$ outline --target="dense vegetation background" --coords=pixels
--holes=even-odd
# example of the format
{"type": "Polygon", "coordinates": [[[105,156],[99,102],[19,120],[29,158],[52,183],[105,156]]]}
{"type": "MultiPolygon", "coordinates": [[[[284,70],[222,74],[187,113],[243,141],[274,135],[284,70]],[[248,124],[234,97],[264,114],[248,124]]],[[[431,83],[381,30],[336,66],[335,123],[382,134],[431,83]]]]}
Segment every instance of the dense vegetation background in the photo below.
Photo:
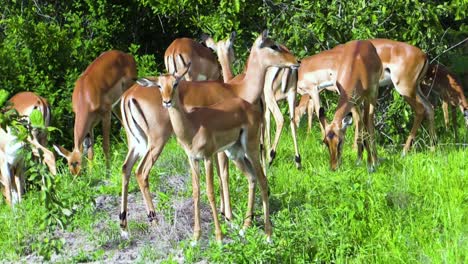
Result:
{"type": "MultiPolygon", "coordinates": [[[[32,90],[47,98],[53,106],[55,127],[70,127],[74,124],[71,110],[71,96],[76,79],[92,60],[102,52],[111,49],[118,49],[133,53],[137,57],[140,75],[154,74],[163,70],[162,60],[165,49],[174,38],[184,36],[197,38],[202,33],[208,33],[218,39],[224,38],[232,31],[237,31],[236,52],[238,58],[234,67],[238,71],[243,65],[254,36],[265,28],[269,29],[273,38],[286,45],[300,58],[316,53],[352,39],[387,38],[408,42],[421,48],[431,56],[448,65],[457,73],[467,75],[468,42],[446,51],[468,37],[468,26],[466,18],[468,11],[468,2],[463,0],[443,1],[413,1],[391,0],[376,1],[304,0],[295,1],[199,0],[79,0],[75,1],[43,0],[6,0],[0,8],[0,96],[5,98],[24,90],[32,90]]],[[[71,139],[71,130],[64,130],[65,138],[71,139]]],[[[400,103],[395,107],[406,107],[400,103]]]]}
{"type": "MultiPolygon", "coordinates": [[[[201,248],[179,240],[190,237],[190,191],[185,156],[172,139],[152,172],[151,185],[158,212],[169,223],[182,222],[187,231],[181,230],[178,238],[158,237],[148,226],[142,203],[139,211],[133,203],[130,225],[133,236],[129,241],[121,239],[117,219],[121,179],[120,168],[127,150],[123,133],[113,133],[112,176],[105,175],[103,156],[98,146],[96,159],[87,170],[86,177],[71,178],[64,166],[59,166],[59,175],[52,177],[44,166],[28,164],[28,198],[14,210],[0,203],[0,260],[41,262],[41,258],[28,258],[37,254],[47,260],[57,253],[54,261],[71,262],[103,261],[119,262],[113,255],[138,256],[141,263],[160,261],[175,262],[182,252],[182,261],[195,262],[206,260],[213,262],[371,262],[401,263],[412,262],[466,262],[467,207],[466,202],[466,149],[455,147],[450,133],[439,133],[442,143],[450,142],[449,146],[439,145],[437,152],[420,151],[401,160],[399,147],[394,148],[389,144],[400,144],[407,135],[412,111],[397,93],[388,91],[382,94],[391,99],[384,103],[385,117],[379,116],[377,123],[380,134],[379,154],[384,160],[376,173],[368,174],[364,166],[353,166],[354,154],[347,145],[342,171],[330,173],[326,153],[320,141],[318,128],[308,135],[302,125],[300,133],[304,169],[299,171],[295,169],[289,154],[280,154],[269,172],[273,221],[275,226],[275,244],[265,244],[260,225],[249,230],[245,239],[235,235],[237,231],[223,222],[223,230],[230,241],[223,247],[209,243],[210,231],[204,231],[207,235],[201,248]],[[186,205],[183,210],[173,207],[176,202],[186,205]],[[168,247],[169,251],[160,250],[161,245],[168,247]]],[[[466,0],[432,1],[383,0],[379,1],[299,0],[293,1],[261,0],[78,0],[72,1],[50,0],[5,0],[0,7],[0,105],[15,93],[25,90],[34,91],[48,99],[53,108],[53,125],[63,131],[52,133],[52,142],[69,145],[72,138],[73,116],[71,109],[71,95],[78,75],[102,52],[111,49],[119,49],[136,55],[140,77],[163,71],[163,52],[174,38],[185,36],[197,38],[203,33],[211,34],[216,39],[225,38],[232,31],[237,31],[235,71],[241,70],[253,40],[263,29],[268,28],[273,38],[289,47],[300,59],[352,39],[387,38],[408,42],[427,52],[431,59],[444,63],[466,81],[468,54],[468,4],[466,0]]],[[[241,224],[247,186],[243,177],[233,169],[232,197],[237,215],[233,226],[241,224]]],[[[286,131],[278,152],[290,152],[291,141],[286,131]]],[[[135,182],[129,186],[135,202],[143,202],[135,182]]],[[[420,131],[416,145],[424,145],[425,134],[420,131]]],[[[438,112],[439,132],[445,132],[438,112]]],[[[330,94],[327,103],[333,104],[336,95],[330,94]]],[[[466,143],[468,134],[464,130],[462,140],[466,143]]]]}

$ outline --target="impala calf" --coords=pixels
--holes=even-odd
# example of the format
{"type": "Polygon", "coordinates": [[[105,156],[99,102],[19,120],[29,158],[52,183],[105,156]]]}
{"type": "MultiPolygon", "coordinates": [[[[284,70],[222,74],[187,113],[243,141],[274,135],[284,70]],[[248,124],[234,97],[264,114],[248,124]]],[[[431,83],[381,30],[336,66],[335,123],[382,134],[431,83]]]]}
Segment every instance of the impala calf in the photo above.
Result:
{"type": "Polygon", "coordinates": [[[352,120],[349,114],[353,106],[357,113],[358,123],[364,122],[364,126],[359,124],[360,128],[358,142],[358,161],[362,156],[362,145],[365,145],[368,155],[368,167],[370,171],[374,170],[377,163],[377,154],[374,135],[374,111],[378,93],[378,83],[382,73],[382,64],[374,46],[369,41],[361,40],[344,43],[341,63],[338,68],[337,73],[336,85],[340,92],[340,97],[333,121],[329,125],[326,121],[323,107],[319,111],[320,121],[325,128],[325,136],[323,142],[327,145],[330,156],[330,168],[335,171],[341,162],[341,158],[346,129],[351,124],[352,120]],[[362,116],[360,109],[362,103],[365,107],[362,116]]]}
{"type": "Polygon", "coordinates": [[[72,99],[73,111],[75,113],[74,134],[74,148],[71,152],[60,146],[54,146],[55,150],[62,156],[67,159],[69,169],[74,176],[80,173],[82,165],[82,156],[88,154],[88,159],[92,160],[94,155],[93,147],[94,139],[93,128],[102,120],[103,142],[103,148],[106,160],[106,167],[108,171],[110,167],[110,133],[112,109],[119,99],[123,92],[129,88],[134,82],[137,75],[135,59],[131,55],[115,50],[111,50],[103,53],[91,63],[76,81],[72,99]]]}

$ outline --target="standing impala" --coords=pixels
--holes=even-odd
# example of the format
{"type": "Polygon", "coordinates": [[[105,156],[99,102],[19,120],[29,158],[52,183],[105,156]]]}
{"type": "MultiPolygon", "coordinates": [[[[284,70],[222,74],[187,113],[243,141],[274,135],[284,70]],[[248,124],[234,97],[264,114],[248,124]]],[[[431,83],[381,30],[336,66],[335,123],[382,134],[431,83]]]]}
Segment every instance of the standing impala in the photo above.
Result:
{"type": "Polygon", "coordinates": [[[370,41],[362,40],[363,41],[356,40],[344,44],[341,57],[341,62],[337,72],[336,86],[340,92],[340,97],[333,121],[329,125],[326,121],[323,107],[319,111],[319,117],[323,127],[325,127],[325,136],[323,142],[327,145],[330,155],[330,168],[335,171],[340,164],[343,148],[346,128],[351,124],[352,120],[349,114],[353,106],[356,110],[358,120],[355,122],[364,122],[364,126],[360,125],[358,144],[360,145],[358,149],[358,160],[362,159],[362,144],[366,147],[368,158],[368,166],[370,171],[374,170],[377,163],[377,154],[374,135],[374,111],[378,93],[378,85],[382,72],[382,64],[375,48],[370,41]],[[360,105],[364,104],[364,110],[361,116],[360,105]]]}
{"type": "MultiPolygon", "coordinates": [[[[2,183],[5,187],[4,194],[8,204],[13,205],[22,200],[22,195],[24,191],[24,166],[20,151],[25,145],[21,142],[17,142],[17,137],[10,133],[9,129],[5,130],[0,127],[0,178],[2,183]]],[[[12,97],[9,101],[14,109],[22,116],[28,117],[35,109],[42,113],[45,128],[50,124],[51,111],[49,105],[45,99],[31,92],[20,92],[12,97]]],[[[54,175],[56,174],[56,167],[54,154],[45,147],[47,140],[47,132],[33,128],[31,137],[26,140],[31,145],[34,156],[39,157],[42,155],[43,162],[47,165],[51,173],[54,175]]]]}
{"type": "MultiPolygon", "coordinates": [[[[119,217],[123,236],[127,236],[127,202],[129,177],[136,162],[141,158],[141,160],[137,167],[135,174],[146,205],[148,218],[151,223],[156,219],[156,215],[149,188],[149,183],[148,178],[150,170],[158,158],[173,131],[168,114],[167,109],[162,106],[162,101],[160,93],[158,89],[153,89],[143,88],[140,84],[135,84],[122,95],[120,106],[122,114],[122,122],[126,132],[128,145],[128,152],[122,168],[122,196],[121,209],[119,217]]],[[[220,60],[225,59],[228,68],[233,58],[232,51],[232,47],[234,35],[232,33],[230,38],[226,40],[222,40],[216,43],[211,39],[210,43],[220,55],[220,60]]],[[[226,176],[221,179],[221,212],[226,214],[229,220],[232,218],[230,203],[224,203],[224,200],[229,201],[229,190],[227,187],[226,176]]],[[[147,78],[151,80],[156,80],[156,78],[147,78]]]]}
{"type": "Polygon", "coordinates": [[[293,142],[295,151],[295,162],[297,168],[301,168],[301,157],[299,151],[297,140],[296,125],[294,121],[295,107],[295,102],[297,90],[297,68],[284,68],[272,67],[268,69],[265,79],[264,91],[263,92],[266,106],[265,117],[265,148],[270,154],[270,166],[276,155],[276,151],[284,124],[284,118],[278,105],[278,101],[286,99],[288,103],[288,108],[289,112],[291,133],[293,138],[293,142]],[[271,144],[270,135],[270,113],[273,114],[276,126],[275,134],[273,144],[271,144]]]}
{"type": "Polygon", "coordinates": [[[76,81],[72,99],[73,111],[75,113],[74,136],[74,147],[72,153],[60,146],[53,146],[59,154],[67,159],[69,168],[72,174],[77,175],[81,171],[82,155],[88,154],[88,158],[91,160],[94,154],[93,148],[94,140],[93,129],[96,124],[102,121],[103,138],[103,147],[106,160],[106,166],[108,170],[110,166],[110,156],[109,152],[110,140],[111,115],[113,107],[118,101],[123,92],[129,88],[136,78],[137,74],[136,69],[136,64],[134,58],[130,55],[120,51],[112,50],[103,53],[91,63],[76,81]]]}
{"type": "MultiPolygon", "coordinates": [[[[268,184],[259,162],[259,146],[260,136],[258,128],[261,123],[261,118],[253,123],[256,113],[261,114],[261,111],[256,111],[247,103],[237,98],[236,93],[246,95],[253,90],[261,94],[267,68],[271,66],[282,67],[289,67],[298,64],[294,56],[269,39],[264,32],[254,43],[249,57],[246,75],[242,80],[227,84],[214,81],[196,82],[179,81],[183,74],[161,76],[156,82],[143,79],[140,84],[147,86],[158,86],[162,88],[163,105],[176,107],[170,111],[171,122],[177,136],[190,158],[192,168],[198,167],[197,159],[205,159],[207,163],[207,178],[211,173],[211,154],[228,149],[242,151],[230,152],[231,154],[238,153],[229,157],[236,159],[235,164],[247,175],[249,182],[248,208],[243,227],[251,226],[254,201],[254,193],[257,177],[259,181],[263,202],[265,221],[265,231],[269,239],[271,232],[271,224],[269,220],[268,184]],[[192,112],[186,113],[187,105],[200,107],[189,107],[192,112]],[[176,96],[170,93],[173,86],[176,90],[176,96]],[[247,152],[244,157],[242,152],[247,152]]],[[[194,238],[198,239],[200,235],[200,228],[198,171],[192,169],[195,218],[194,238]]],[[[215,219],[217,239],[221,239],[221,233],[215,219]]],[[[214,199],[210,202],[215,216],[214,199]]]]}
{"type": "Polygon", "coordinates": [[[173,41],[165,51],[164,59],[166,71],[174,74],[179,70],[185,68],[190,62],[192,66],[185,77],[185,79],[189,81],[202,80],[217,80],[221,78],[221,74],[216,56],[211,49],[192,39],[188,38],[178,38],[173,41]]]}
{"type": "Polygon", "coordinates": [[[449,107],[450,105],[452,124],[455,134],[455,140],[458,141],[458,135],[456,109],[458,106],[464,117],[466,125],[468,126],[468,104],[465,97],[461,83],[457,79],[454,74],[449,71],[446,67],[440,64],[431,64],[421,86],[423,94],[427,95],[430,97],[438,99],[442,99],[442,105],[446,130],[449,126],[449,107]]]}

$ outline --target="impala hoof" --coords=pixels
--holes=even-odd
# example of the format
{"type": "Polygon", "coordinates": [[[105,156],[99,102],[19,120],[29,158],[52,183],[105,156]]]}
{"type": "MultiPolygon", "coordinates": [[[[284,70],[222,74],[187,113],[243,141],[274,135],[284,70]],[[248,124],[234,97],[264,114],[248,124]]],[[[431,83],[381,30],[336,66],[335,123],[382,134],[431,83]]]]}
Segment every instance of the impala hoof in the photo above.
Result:
{"type": "Polygon", "coordinates": [[[272,238],[269,236],[267,236],[266,241],[268,244],[272,244],[273,242],[272,238]]]}
{"type": "Polygon", "coordinates": [[[198,245],[198,241],[197,240],[193,240],[190,242],[190,246],[192,247],[196,247],[198,245]]]}

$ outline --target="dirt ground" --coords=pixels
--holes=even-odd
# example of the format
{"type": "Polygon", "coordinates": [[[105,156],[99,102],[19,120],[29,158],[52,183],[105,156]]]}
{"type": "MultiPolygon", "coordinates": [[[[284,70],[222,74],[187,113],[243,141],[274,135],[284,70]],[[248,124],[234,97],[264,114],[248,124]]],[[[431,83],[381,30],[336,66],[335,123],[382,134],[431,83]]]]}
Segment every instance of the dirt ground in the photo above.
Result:
{"type": "MultiPolygon", "coordinates": [[[[129,194],[128,204],[129,237],[127,241],[121,237],[118,217],[120,209],[120,196],[108,195],[98,196],[95,201],[96,205],[95,210],[97,214],[104,214],[103,220],[94,225],[92,234],[79,230],[72,232],[58,230],[56,236],[65,240],[64,247],[60,254],[52,256],[51,262],[68,262],[72,261],[107,263],[132,263],[140,261],[145,262],[149,259],[156,263],[167,259],[170,255],[172,260],[183,263],[184,259],[182,251],[178,246],[180,241],[190,239],[192,235],[193,215],[193,203],[191,198],[172,198],[166,201],[164,210],[157,211],[158,224],[149,225],[143,199],[140,192],[129,194]],[[91,257],[97,251],[105,252],[99,257],[95,258],[91,257]]],[[[180,197],[176,194],[183,192],[189,177],[185,176],[173,176],[167,178],[160,187],[161,192],[170,191],[174,194],[170,197],[180,197]]],[[[202,236],[200,242],[202,247],[209,242],[208,234],[214,233],[210,230],[211,213],[208,205],[201,203],[202,236]]],[[[42,257],[34,253],[22,259],[26,262],[42,262],[42,257]]],[[[155,205],[159,203],[158,198],[153,195],[155,205]]]]}

